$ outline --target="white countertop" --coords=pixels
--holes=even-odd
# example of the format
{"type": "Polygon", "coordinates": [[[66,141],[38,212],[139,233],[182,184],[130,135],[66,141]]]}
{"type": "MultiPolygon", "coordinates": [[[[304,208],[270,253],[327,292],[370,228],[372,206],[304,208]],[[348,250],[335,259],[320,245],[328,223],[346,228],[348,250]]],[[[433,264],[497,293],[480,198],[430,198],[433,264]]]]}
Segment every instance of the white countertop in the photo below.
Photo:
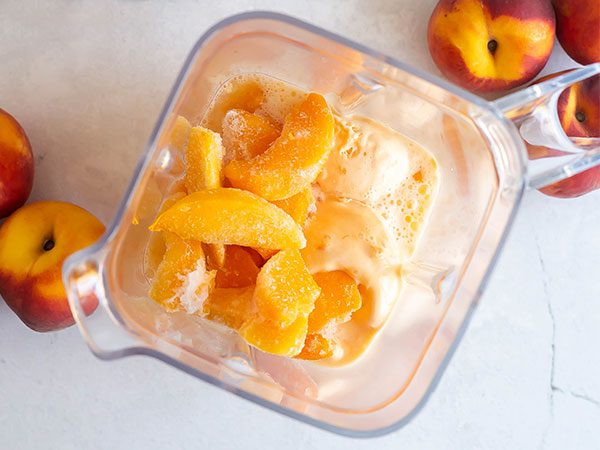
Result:
{"type": "MultiPolygon", "coordinates": [[[[274,413],[197,380],[154,359],[139,356],[113,362],[101,362],[89,352],[75,327],[58,333],[40,334],[30,331],[0,301],[0,447],[26,449],[86,449],[247,448],[333,449],[344,448],[467,449],[471,448],[584,449],[600,448],[600,326],[600,232],[600,192],[573,200],[552,199],[534,192],[528,194],[479,308],[434,394],[416,418],[401,430],[376,440],[352,440],[327,433],[274,413]]],[[[424,30],[435,0],[263,1],[52,1],[0,0],[0,106],[14,114],[28,132],[36,157],[36,178],[32,199],[62,199],[80,204],[110,222],[154,122],[189,49],[206,28],[227,15],[254,8],[287,12],[437,74],[427,52],[424,30]]],[[[550,60],[549,68],[568,67],[572,64],[559,49],[550,60]]]]}

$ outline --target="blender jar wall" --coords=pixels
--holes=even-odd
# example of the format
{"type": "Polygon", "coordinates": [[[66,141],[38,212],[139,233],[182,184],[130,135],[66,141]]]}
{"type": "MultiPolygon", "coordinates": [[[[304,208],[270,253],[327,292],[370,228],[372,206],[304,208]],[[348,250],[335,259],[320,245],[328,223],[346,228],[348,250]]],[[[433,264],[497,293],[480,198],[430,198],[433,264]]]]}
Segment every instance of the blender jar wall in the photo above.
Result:
{"type": "Polygon", "coordinates": [[[474,97],[362,47],[298,21],[272,14],[256,13],[228,19],[210,30],[195,48],[162,115],[139,172],[103,252],[106,258],[101,265],[103,306],[123,329],[137,338],[136,347],[214,383],[306,421],[350,433],[366,433],[393,426],[410,414],[431,384],[473,306],[522,192],[522,148],[505,120],[474,97]],[[144,273],[144,252],[150,236],[148,228],[171,184],[182,174],[181,153],[165,144],[176,116],[181,115],[197,124],[220,84],[239,73],[262,73],[307,90],[322,92],[339,113],[366,115],[404,134],[434,154],[439,163],[441,175],[439,194],[413,260],[406,267],[403,292],[387,323],[364,356],[347,367],[333,368],[254,353],[234,332],[183,313],[168,313],[147,298],[148,282],[144,273]]]}

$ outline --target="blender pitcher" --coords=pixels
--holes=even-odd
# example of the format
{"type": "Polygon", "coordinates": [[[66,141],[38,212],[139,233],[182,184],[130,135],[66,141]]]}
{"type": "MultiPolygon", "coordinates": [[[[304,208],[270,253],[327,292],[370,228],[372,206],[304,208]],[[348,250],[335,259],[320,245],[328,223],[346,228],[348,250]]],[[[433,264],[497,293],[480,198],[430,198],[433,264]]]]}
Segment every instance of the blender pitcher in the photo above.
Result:
{"type": "Polygon", "coordinates": [[[203,34],[187,59],[157,123],[112,226],[100,242],[69,257],[62,270],[71,308],[80,330],[91,350],[101,359],[113,359],[136,353],[152,356],[208,382],[284,414],[334,432],[355,436],[372,436],[392,431],[407,422],[438,378],[475,307],[526,187],[538,188],[600,164],[599,139],[571,139],[564,135],[556,114],[556,102],[563,89],[600,73],[600,64],[584,67],[490,103],[442,80],[351,41],[295,19],[274,13],[255,12],[229,17],[203,34]],[[244,73],[263,73],[305,90],[323,93],[336,113],[366,116],[380,122],[423,146],[437,158],[440,172],[439,192],[415,252],[403,271],[403,289],[388,319],[365,354],[347,366],[333,367],[266,354],[248,346],[234,331],[182,312],[168,313],[148,297],[149,283],[144,274],[144,252],[150,236],[148,228],[172,182],[181,175],[180,154],[166,141],[178,115],[196,124],[203,115],[218,88],[231,77],[244,73]],[[563,149],[566,156],[529,163],[520,131],[530,143],[563,149]],[[86,316],[83,305],[97,299],[100,304],[94,312],[86,316]]]}

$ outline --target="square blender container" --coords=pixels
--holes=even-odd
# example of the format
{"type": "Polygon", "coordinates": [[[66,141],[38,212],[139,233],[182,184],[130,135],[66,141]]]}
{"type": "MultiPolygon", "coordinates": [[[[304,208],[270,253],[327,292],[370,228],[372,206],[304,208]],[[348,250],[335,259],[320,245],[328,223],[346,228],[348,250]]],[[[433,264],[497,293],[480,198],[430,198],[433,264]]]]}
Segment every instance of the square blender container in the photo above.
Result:
{"type": "MultiPolygon", "coordinates": [[[[331,431],[352,436],[372,436],[389,432],[407,422],[435,383],[475,307],[527,183],[527,161],[524,145],[516,127],[503,113],[512,112],[512,118],[531,117],[532,109],[524,106],[539,103],[558,88],[556,83],[546,89],[517,93],[503,103],[489,103],[428,74],[328,32],[292,18],[268,12],[254,12],[231,17],[212,27],[195,45],[160,116],[113,225],[100,242],[74,255],[64,265],[64,279],[74,317],[91,350],[100,358],[112,359],[134,354],[150,355],[208,382],[274,410],[331,431]],[[182,173],[182,154],[167,142],[177,116],[184,116],[193,124],[199,123],[219,87],[236,75],[257,73],[273,77],[305,90],[323,93],[336,113],[368,116],[403,134],[433,153],[439,164],[441,186],[414,255],[403,270],[403,290],[387,321],[363,356],[347,366],[334,367],[269,355],[248,346],[235,332],[198,317],[165,311],[148,297],[149,282],[144,273],[144,254],[150,235],[148,228],[170,188],[182,173]],[[100,306],[87,316],[82,305],[97,299],[100,306]]],[[[594,153],[585,163],[587,167],[599,160],[594,153]]]]}

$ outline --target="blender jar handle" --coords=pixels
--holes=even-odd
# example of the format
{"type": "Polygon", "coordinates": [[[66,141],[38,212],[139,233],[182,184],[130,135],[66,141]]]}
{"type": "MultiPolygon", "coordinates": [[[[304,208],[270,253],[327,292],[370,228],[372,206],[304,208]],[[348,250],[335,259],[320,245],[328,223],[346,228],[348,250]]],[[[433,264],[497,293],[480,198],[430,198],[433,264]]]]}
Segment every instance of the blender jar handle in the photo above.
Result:
{"type": "Polygon", "coordinates": [[[107,300],[101,275],[101,270],[107,251],[106,244],[96,243],[96,244],[73,254],[63,263],[63,280],[72,314],[88,346],[95,355],[103,359],[112,359],[139,352],[139,348],[144,345],[135,335],[125,328],[115,316],[111,310],[107,300]]]}
{"type": "Polygon", "coordinates": [[[557,107],[559,97],[566,88],[597,75],[600,73],[600,62],[555,77],[520,91],[508,95],[492,102],[495,107],[515,124],[525,142],[532,145],[546,147],[557,151],[560,157],[548,158],[544,161],[538,160],[529,162],[528,173],[528,185],[532,188],[538,189],[552,184],[594,167],[600,165],[600,137],[583,138],[579,137],[568,137],[564,131],[559,119],[557,107]]]}

